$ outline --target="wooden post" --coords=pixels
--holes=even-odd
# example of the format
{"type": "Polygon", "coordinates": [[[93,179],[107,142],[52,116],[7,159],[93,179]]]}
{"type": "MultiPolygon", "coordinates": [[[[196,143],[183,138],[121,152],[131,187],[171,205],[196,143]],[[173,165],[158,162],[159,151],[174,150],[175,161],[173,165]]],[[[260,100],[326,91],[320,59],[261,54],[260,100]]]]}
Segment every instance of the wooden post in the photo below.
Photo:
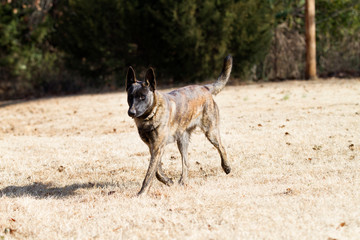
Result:
{"type": "Polygon", "coordinates": [[[305,7],[305,19],[306,47],[306,70],[305,75],[306,79],[315,79],[317,78],[316,69],[316,35],[315,14],[315,0],[306,0],[305,7]]]}

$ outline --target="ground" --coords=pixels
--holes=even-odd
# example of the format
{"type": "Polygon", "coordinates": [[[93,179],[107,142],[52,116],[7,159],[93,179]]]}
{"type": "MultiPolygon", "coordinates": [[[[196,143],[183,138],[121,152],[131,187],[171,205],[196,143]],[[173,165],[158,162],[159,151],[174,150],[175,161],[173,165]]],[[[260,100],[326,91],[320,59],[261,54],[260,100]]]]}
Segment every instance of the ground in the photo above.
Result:
{"type": "MultiPolygon", "coordinates": [[[[149,155],[146,145],[140,140],[133,120],[127,116],[126,94],[122,92],[96,95],[84,95],[43,99],[24,102],[0,102],[0,239],[219,239],[358,239],[360,232],[360,79],[347,80],[327,79],[316,81],[292,81],[234,86],[228,86],[214,98],[220,108],[222,139],[230,160],[232,171],[228,176],[222,170],[218,153],[200,131],[195,131],[189,149],[189,182],[187,186],[176,185],[168,187],[155,180],[147,196],[136,197],[148,167],[149,155]]],[[[181,171],[181,160],[175,144],[167,146],[163,162],[164,171],[175,180],[179,179],[181,171]]]]}

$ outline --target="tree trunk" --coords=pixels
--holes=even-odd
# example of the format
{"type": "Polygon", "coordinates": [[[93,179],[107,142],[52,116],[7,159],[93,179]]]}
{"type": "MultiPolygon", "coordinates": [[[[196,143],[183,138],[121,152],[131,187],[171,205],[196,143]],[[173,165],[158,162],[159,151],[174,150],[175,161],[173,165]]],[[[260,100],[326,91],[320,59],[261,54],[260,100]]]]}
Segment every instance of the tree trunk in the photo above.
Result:
{"type": "Polygon", "coordinates": [[[315,0],[306,0],[305,9],[305,25],[306,31],[305,29],[306,35],[306,68],[305,77],[308,79],[315,79],[317,78],[316,69],[316,35],[315,14],[315,0]]]}

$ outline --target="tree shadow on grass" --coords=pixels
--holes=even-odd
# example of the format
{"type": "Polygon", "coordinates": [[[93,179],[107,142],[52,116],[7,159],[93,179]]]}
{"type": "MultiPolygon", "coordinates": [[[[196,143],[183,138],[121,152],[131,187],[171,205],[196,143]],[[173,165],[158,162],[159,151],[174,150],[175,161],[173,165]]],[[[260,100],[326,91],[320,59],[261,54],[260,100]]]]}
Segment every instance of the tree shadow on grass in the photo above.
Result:
{"type": "Polygon", "coordinates": [[[69,185],[62,187],[55,187],[50,183],[45,183],[47,184],[41,183],[35,182],[35,183],[23,186],[9,186],[4,188],[0,190],[0,198],[4,196],[15,198],[17,197],[30,196],[41,199],[46,198],[64,198],[76,195],[76,191],[79,189],[84,189],[101,188],[99,189],[110,187],[114,187],[124,189],[136,183],[118,184],[106,182],[102,183],[91,183],[93,182],[85,183],[77,183],[69,185]]]}

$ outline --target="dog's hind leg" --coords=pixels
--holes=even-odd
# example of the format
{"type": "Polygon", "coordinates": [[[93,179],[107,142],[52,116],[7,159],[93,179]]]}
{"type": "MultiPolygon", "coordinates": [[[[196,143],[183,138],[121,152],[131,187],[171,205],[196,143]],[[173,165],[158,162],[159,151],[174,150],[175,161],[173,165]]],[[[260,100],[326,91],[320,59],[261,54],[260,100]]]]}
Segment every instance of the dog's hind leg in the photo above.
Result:
{"type": "Polygon", "coordinates": [[[173,182],[171,178],[170,178],[163,172],[162,167],[162,163],[160,162],[158,166],[157,172],[156,173],[156,177],[159,181],[168,186],[174,185],[173,184],[173,182]]]}
{"type": "Polygon", "coordinates": [[[205,121],[203,125],[201,127],[205,134],[208,139],[218,151],[220,155],[221,159],[221,165],[225,173],[228,174],[230,173],[231,169],[230,165],[227,159],[227,156],[226,151],[221,142],[220,134],[219,129],[219,117],[218,108],[215,102],[212,103],[214,103],[212,111],[207,111],[205,115],[203,120],[205,121]]]}
{"type": "Polygon", "coordinates": [[[231,168],[228,162],[227,157],[226,151],[221,142],[219,131],[218,129],[211,129],[207,132],[205,132],[205,134],[208,139],[218,151],[220,155],[221,159],[221,165],[223,169],[226,174],[229,174],[231,170],[231,168]]]}
{"type": "Polygon", "coordinates": [[[179,181],[179,184],[184,185],[187,183],[188,173],[188,163],[187,159],[188,155],[188,148],[190,135],[188,132],[184,132],[183,134],[177,141],[178,148],[180,152],[182,159],[182,172],[181,177],[179,181]]]}
{"type": "Polygon", "coordinates": [[[139,190],[138,195],[140,195],[147,191],[150,187],[152,181],[159,166],[160,161],[164,151],[164,146],[162,145],[150,149],[151,155],[150,163],[145,177],[140,191],[139,190]]]}

